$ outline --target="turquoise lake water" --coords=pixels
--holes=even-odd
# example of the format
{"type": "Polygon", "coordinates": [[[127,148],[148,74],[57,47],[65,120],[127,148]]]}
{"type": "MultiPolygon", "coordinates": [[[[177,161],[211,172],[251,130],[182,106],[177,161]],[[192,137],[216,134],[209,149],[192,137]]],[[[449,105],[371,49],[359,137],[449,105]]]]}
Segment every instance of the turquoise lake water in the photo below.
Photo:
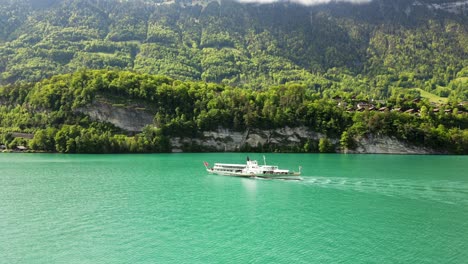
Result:
{"type": "MultiPolygon", "coordinates": [[[[267,162],[291,169],[303,166],[304,181],[260,180],[211,175],[205,173],[203,162],[243,163],[247,154],[237,153],[210,154],[100,155],[18,154],[0,154],[0,263],[468,263],[468,156],[341,155],[307,154],[266,154],[267,162]]],[[[250,154],[250,158],[262,160],[262,154],[250,154]]]]}

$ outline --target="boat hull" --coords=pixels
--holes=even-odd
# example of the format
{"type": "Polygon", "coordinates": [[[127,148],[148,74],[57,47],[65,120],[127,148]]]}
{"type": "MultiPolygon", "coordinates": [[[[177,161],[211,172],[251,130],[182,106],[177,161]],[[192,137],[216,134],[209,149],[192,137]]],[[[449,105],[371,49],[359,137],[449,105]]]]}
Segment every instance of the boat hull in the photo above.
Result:
{"type": "Polygon", "coordinates": [[[210,170],[211,169],[206,169],[209,174],[225,176],[237,177],[248,178],[272,179],[293,180],[302,180],[302,177],[300,177],[300,173],[295,173],[297,172],[285,174],[261,174],[249,173],[251,174],[240,173],[222,172],[210,170]]]}

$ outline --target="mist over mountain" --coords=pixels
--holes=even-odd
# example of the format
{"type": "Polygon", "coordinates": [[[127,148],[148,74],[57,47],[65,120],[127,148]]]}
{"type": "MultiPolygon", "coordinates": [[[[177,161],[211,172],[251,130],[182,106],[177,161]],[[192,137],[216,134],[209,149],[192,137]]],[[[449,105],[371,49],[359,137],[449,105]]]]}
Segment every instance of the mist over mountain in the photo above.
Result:
{"type": "Polygon", "coordinates": [[[333,78],[345,79],[349,76],[365,82],[364,86],[354,83],[352,87],[334,87],[324,84],[324,88],[370,90],[377,97],[388,97],[393,88],[420,88],[446,97],[455,90],[457,97],[465,98],[468,48],[467,17],[468,1],[406,0],[338,1],[281,1],[265,4],[230,1],[188,0],[167,1],[69,0],[15,1],[1,0],[0,5],[0,62],[1,82],[36,81],[60,73],[73,72],[82,68],[101,69],[123,69],[145,73],[160,74],[183,80],[200,80],[240,86],[256,87],[293,81],[312,82],[333,78]]]}

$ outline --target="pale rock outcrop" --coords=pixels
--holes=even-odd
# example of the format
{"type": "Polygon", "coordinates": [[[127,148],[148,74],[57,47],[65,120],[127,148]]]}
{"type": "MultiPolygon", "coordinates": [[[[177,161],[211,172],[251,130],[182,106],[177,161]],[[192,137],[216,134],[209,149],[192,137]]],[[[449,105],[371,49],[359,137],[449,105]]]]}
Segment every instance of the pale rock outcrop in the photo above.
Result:
{"type": "Polygon", "coordinates": [[[404,142],[397,139],[386,136],[368,136],[362,138],[357,141],[358,147],[354,150],[347,151],[347,153],[357,153],[380,154],[435,154],[436,152],[431,149],[410,145],[404,142]]]}
{"type": "Polygon", "coordinates": [[[90,116],[92,120],[103,122],[108,122],[124,130],[131,132],[140,132],[145,126],[149,124],[153,124],[154,115],[151,114],[143,110],[133,106],[129,107],[121,106],[115,106],[109,103],[96,101],[89,105],[76,109],[76,111],[90,116]]]}
{"type": "Polygon", "coordinates": [[[243,132],[234,131],[229,129],[224,129],[220,128],[214,131],[204,131],[202,137],[193,139],[189,138],[182,138],[176,137],[171,139],[171,143],[173,147],[173,152],[180,152],[182,148],[185,144],[195,144],[214,151],[238,151],[243,147],[247,145],[251,147],[258,147],[267,144],[275,144],[283,146],[292,146],[297,145],[302,146],[303,143],[309,139],[317,140],[324,135],[312,132],[305,127],[300,127],[292,128],[286,127],[282,128],[269,130],[249,129],[243,132]]]}
{"type": "MultiPolygon", "coordinates": [[[[171,138],[172,152],[182,152],[186,146],[199,146],[202,150],[221,151],[238,151],[247,146],[254,147],[259,147],[265,145],[292,146],[297,146],[302,147],[308,139],[317,141],[326,136],[312,131],[306,127],[302,126],[293,128],[287,127],[267,130],[255,129],[248,129],[245,131],[236,131],[229,129],[219,128],[213,131],[204,131],[199,138],[175,137],[171,138]]],[[[110,103],[97,101],[85,107],[79,108],[75,111],[88,115],[94,120],[111,123],[117,127],[130,132],[140,132],[147,125],[153,124],[153,115],[135,106],[117,106],[110,103]]],[[[433,154],[438,153],[430,149],[414,146],[394,138],[386,136],[368,136],[357,139],[357,148],[353,150],[346,150],[345,153],[366,153],[399,154],[433,154]]],[[[331,143],[338,145],[340,139],[330,138],[331,143]]]]}

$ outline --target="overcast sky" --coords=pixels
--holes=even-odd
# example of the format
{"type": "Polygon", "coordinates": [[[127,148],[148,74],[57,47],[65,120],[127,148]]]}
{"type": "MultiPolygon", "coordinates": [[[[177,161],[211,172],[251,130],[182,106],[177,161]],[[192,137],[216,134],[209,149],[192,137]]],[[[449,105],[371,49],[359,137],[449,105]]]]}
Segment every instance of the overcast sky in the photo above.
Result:
{"type": "MultiPolygon", "coordinates": [[[[301,4],[308,5],[322,4],[332,2],[339,2],[358,3],[368,3],[372,1],[373,0],[291,0],[289,1],[301,4]]],[[[272,3],[280,1],[281,0],[238,0],[239,2],[250,3],[272,3]]]]}

